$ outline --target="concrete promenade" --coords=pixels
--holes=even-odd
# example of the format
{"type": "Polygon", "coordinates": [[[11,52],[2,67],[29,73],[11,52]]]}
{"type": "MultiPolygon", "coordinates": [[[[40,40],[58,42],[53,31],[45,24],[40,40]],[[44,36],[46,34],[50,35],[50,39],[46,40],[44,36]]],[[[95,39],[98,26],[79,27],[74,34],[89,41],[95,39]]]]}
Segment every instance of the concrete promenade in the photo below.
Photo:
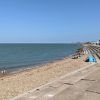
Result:
{"type": "Polygon", "coordinates": [[[64,76],[59,78],[52,82],[40,87],[30,91],[26,93],[16,97],[11,100],[100,100],[100,63],[96,64],[95,63],[90,66],[87,66],[76,71],[70,73],[64,76]]]}
{"type": "MultiPolygon", "coordinates": [[[[96,68],[98,69],[96,70],[85,77],[77,82],[73,85],[68,88],[67,88],[59,94],[57,95],[52,99],[49,100],[100,100],[100,68],[96,68]]],[[[96,67],[100,67],[100,65],[99,65],[96,67]]]]}

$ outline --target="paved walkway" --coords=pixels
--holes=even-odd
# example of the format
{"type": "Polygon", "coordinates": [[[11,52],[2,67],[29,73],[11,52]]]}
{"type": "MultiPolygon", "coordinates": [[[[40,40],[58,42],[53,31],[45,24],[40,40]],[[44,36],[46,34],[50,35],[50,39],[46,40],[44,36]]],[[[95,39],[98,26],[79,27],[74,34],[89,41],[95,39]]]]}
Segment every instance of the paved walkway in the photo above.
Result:
{"type": "Polygon", "coordinates": [[[98,70],[90,74],[86,77],[85,77],[73,85],[63,91],[59,94],[57,95],[52,99],[49,100],[100,100],[100,67],[98,70]]]}
{"type": "Polygon", "coordinates": [[[18,96],[11,100],[100,100],[100,64],[93,64],[93,65],[85,67],[73,72],[66,75],[57,79],[54,81],[45,85],[30,91],[22,95],[18,96]]]}

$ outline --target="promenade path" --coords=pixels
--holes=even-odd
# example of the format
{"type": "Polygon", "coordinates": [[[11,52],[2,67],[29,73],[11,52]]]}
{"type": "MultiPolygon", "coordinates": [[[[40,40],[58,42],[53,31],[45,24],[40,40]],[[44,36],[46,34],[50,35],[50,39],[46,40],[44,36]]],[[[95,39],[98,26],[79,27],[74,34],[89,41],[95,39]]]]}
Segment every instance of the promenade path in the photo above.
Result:
{"type": "MultiPolygon", "coordinates": [[[[59,94],[57,95],[52,99],[47,99],[50,100],[100,100],[100,68],[99,69],[93,72],[79,81],[77,82],[73,85],[63,91],[59,94]]],[[[100,66],[99,64],[98,67],[100,67],[100,66]]]]}
{"type": "Polygon", "coordinates": [[[87,66],[83,68],[79,69],[76,71],[70,73],[57,79],[56,80],[45,85],[37,88],[26,93],[18,96],[12,99],[13,100],[100,100],[100,63],[94,63],[90,66],[87,66]]]}

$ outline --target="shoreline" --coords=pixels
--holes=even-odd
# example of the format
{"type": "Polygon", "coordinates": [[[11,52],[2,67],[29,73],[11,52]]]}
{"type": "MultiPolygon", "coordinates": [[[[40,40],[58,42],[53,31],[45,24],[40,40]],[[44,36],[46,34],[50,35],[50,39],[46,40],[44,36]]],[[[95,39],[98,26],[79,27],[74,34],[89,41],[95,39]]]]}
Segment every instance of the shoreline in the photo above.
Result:
{"type": "Polygon", "coordinates": [[[43,68],[44,66],[48,66],[50,64],[56,63],[60,61],[62,61],[66,59],[72,59],[70,57],[66,57],[58,60],[56,60],[42,64],[37,64],[39,65],[32,66],[28,68],[23,68],[15,71],[9,72],[5,74],[1,74],[0,77],[0,79],[12,76],[17,76],[15,75],[27,72],[30,72],[32,70],[37,70],[43,68]]]}
{"type": "Polygon", "coordinates": [[[0,78],[0,90],[3,90],[0,93],[0,100],[7,100],[11,99],[11,98],[23,93],[37,87],[45,84],[53,80],[55,80],[55,78],[59,77],[71,72],[87,65],[88,65],[90,64],[83,61],[85,56],[84,54],[83,57],[76,59],[66,58],[61,60],[55,61],[51,63],[46,63],[48,64],[43,65],[40,67],[31,69],[18,73],[11,75],[9,75],[5,77],[0,78]]]}
{"type": "MultiPolygon", "coordinates": [[[[53,61],[48,61],[45,63],[43,63],[35,65],[24,67],[23,67],[19,69],[20,68],[15,68],[13,71],[13,68],[11,72],[11,70],[6,70],[7,73],[3,74],[0,73],[0,78],[9,76],[14,75],[18,73],[26,72],[32,70],[40,68],[48,64],[50,64],[61,61],[62,60],[71,58],[74,54],[71,54],[67,56],[59,59],[51,60],[53,61]],[[17,70],[16,71],[16,69],[17,69],[17,70]]],[[[2,71],[2,70],[1,69],[1,71],[2,71]]]]}

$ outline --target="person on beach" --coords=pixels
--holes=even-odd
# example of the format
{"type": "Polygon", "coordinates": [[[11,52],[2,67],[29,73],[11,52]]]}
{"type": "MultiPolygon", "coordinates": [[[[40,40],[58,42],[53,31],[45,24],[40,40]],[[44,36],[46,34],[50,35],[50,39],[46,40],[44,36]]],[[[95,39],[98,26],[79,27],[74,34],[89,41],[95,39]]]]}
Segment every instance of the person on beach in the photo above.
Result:
{"type": "Polygon", "coordinates": [[[6,71],[5,69],[1,71],[1,74],[5,75],[7,73],[7,69],[6,71]]]}

